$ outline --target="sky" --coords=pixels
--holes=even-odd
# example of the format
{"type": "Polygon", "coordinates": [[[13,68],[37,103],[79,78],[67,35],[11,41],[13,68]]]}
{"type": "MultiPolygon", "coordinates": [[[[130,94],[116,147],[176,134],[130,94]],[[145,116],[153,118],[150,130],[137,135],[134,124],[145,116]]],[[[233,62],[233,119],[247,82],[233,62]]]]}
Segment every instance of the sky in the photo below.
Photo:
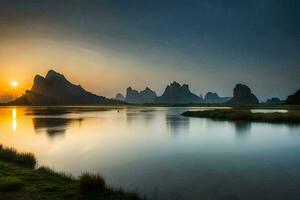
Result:
{"type": "Polygon", "coordinates": [[[278,97],[283,98],[300,88],[300,1],[296,0],[191,0],[180,1],[174,0],[91,0],[87,1],[79,0],[25,0],[0,0],[0,101],[6,101],[20,95],[27,89],[31,88],[35,74],[45,75],[50,68],[64,74],[72,82],[80,85],[93,93],[112,98],[118,91],[124,94],[128,86],[141,90],[148,86],[160,95],[168,84],[173,81],[190,84],[190,90],[196,94],[204,94],[209,91],[216,92],[221,96],[232,96],[233,87],[237,83],[247,84],[261,101],[271,97],[278,97]],[[11,85],[12,81],[18,81],[18,87],[14,88],[11,85]]]}

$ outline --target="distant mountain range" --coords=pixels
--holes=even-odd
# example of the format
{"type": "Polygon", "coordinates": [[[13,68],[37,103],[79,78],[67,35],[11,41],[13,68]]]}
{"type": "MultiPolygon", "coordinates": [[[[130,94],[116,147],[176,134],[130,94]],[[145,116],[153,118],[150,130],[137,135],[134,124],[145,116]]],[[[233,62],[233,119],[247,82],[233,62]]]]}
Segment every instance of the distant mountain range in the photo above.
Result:
{"type": "MultiPolygon", "coordinates": [[[[202,103],[204,102],[203,98],[194,94],[189,90],[189,86],[186,84],[181,85],[175,81],[166,87],[164,92],[161,96],[157,96],[156,92],[152,90],[148,87],[145,88],[145,90],[138,92],[140,91],[135,90],[130,87],[127,88],[126,93],[124,100],[125,101],[129,103],[133,103],[140,104],[147,103],[168,104],[179,104],[198,103],[202,103]]],[[[123,95],[119,93],[118,92],[115,99],[119,99],[123,97],[123,95]]]]}
{"type": "Polygon", "coordinates": [[[104,98],[106,97],[99,96],[87,91],[80,86],[73,84],[66,79],[63,75],[52,70],[49,70],[45,78],[37,74],[34,79],[34,83],[31,90],[27,90],[24,95],[9,103],[15,105],[48,105],[59,104],[63,105],[86,104],[123,104],[125,103],[120,101],[104,98]]]}
{"type": "Polygon", "coordinates": [[[189,90],[189,85],[185,84],[181,85],[175,81],[166,87],[164,92],[161,96],[157,96],[155,91],[152,90],[148,87],[144,88],[146,89],[140,92],[130,87],[127,88],[125,97],[119,92],[114,99],[119,100],[124,100],[125,102],[132,103],[140,104],[147,103],[170,104],[178,104],[201,103],[223,103],[229,100],[232,97],[221,97],[216,93],[208,92],[203,100],[202,95],[198,96],[189,90]]]}
{"type": "Polygon", "coordinates": [[[230,100],[232,98],[230,97],[221,97],[216,93],[211,92],[207,92],[204,98],[204,102],[209,104],[220,103],[224,103],[230,100]]]}
{"type": "Polygon", "coordinates": [[[286,101],[284,101],[276,97],[272,97],[272,98],[267,99],[265,103],[266,104],[282,104],[286,101]]]}
{"type": "MultiPolygon", "coordinates": [[[[187,84],[180,85],[179,83],[175,81],[168,85],[161,96],[157,96],[156,92],[147,87],[143,91],[138,91],[129,87],[127,88],[125,97],[119,92],[114,99],[109,99],[105,97],[94,94],[83,89],[80,85],[76,85],[68,81],[65,76],[50,69],[45,77],[38,75],[35,76],[33,85],[31,89],[26,91],[23,95],[15,100],[8,103],[10,105],[71,105],[94,104],[110,104],[110,105],[131,103],[138,104],[152,103],[157,104],[198,104],[196,103],[216,104],[220,103],[225,104],[258,104],[259,102],[258,98],[254,95],[249,87],[245,85],[239,84],[236,85],[233,91],[233,97],[221,97],[216,93],[210,92],[206,93],[205,97],[199,96],[191,92],[187,84]]],[[[286,103],[289,104],[300,104],[300,89],[297,92],[287,98],[286,103]]],[[[272,104],[285,103],[277,98],[271,98],[265,103],[272,104]]]]}
{"type": "Polygon", "coordinates": [[[126,97],[119,93],[116,95],[116,99],[120,100],[122,99],[129,103],[135,103],[139,104],[146,103],[169,104],[193,104],[191,103],[218,104],[222,103],[229,104],[255,104],[259,103],[257,97],[251,93],[251,89],[246,85],[238,84],[234,87],[233,97],[221,97],[216,93],[211,92],[207,92],[204,99],[201,94],[198,96],[190,91],[189,85],[185,84],[181,85],[175,81],[167,86],[165,90],[161,96],[156,96],[156,93],[147,87],[146,89],[140,92],[129,87],[127,88],[126,97]]]}
{"type": "Polygon", "coordinates": [[[154,103],[154,102],[157,97],[157,96],[156,92],[147,87],[142,91],[138,92],[138,91],[133,89],[130,87],[128,87],[126,91],[126,96],[124,100],[129,103],[154,103]]]}

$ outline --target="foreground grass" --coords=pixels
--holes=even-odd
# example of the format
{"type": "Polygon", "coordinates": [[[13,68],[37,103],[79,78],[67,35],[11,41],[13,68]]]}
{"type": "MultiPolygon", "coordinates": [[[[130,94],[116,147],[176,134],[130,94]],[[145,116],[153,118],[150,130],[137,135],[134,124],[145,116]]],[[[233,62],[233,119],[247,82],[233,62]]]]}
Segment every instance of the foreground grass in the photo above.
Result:
{"type": "Polygon", "coordinates": [[[0,144],[0,160],[5,160],[11,162],[13,162],[23,166],[26,167],[34,168],[37,162],[33,154],[31,153],[20,153],[15,150],[16,149],[4,147],[0,144]]]}
{"type": "Polygon", "coordinates": [[[188,111],[181,114],[184,116],[195,117],[204,118],[208,118],[216,120],[242,121],[264,122],[277,123],[300,123],[300,111],[290,111],[286,113],[281,113],[277,112],[271,113],[253,113],[249,110],[235,109],[213,109],[215,110],[197,111],[188,111]]]}
{"type": "MultiPolygon", "coordinates": [[[[121,190],[115,190],[107,187],[104,180],[101,176],[84,173],[78,180],[68,175],[62,173],[58,173],[46,167],[41,167],[37,169],[29,165],[19,162],[18,157],[26,154],[18,153],[14,150],[9,148],[3,148],[1,145],[0,154],[7,156],[0,156],[0,200],[37,200],[41,199],[46,200],[75,199],[85,199],[113,200],[139,200],[140,198],[134,193],[125,192],[121,190]],[[12,159],[6,155],[10,155],[14,158],[12,159]],[[15,151],[15,154],[11,153],[15,151]]],[[[33,159],[31,158],[27,160],[33,159]]]]}

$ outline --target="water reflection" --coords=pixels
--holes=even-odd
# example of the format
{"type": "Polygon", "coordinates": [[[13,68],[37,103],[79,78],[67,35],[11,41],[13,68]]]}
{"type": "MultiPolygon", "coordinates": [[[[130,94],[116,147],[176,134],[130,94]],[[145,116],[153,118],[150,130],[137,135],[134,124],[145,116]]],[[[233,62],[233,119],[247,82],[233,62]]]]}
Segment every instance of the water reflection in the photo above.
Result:
{"type": "Polygon", "coordinates": [[[12,111],[12,130],[15,132],[17,129],[17,112],[16,108],[13,108],[12,111]]]}
{"type": "Polygon", "coordinates": [[[41,107],[27,108],[26,113],[26,115],[30,115],[30,116],[34,115],[39,116],[51,116],[58,115],[77,114],[92,112],[95,112],[108,111],[116,109],[119,110],[124,108],[112,107],[108,107],[88,106],[81,106],[83,107],[77,106],[70,106],[66,107],[58,106],[56,107],[41,107]]]}
{"type": "Polygon", "coordinates": [[[169,131],[173,136],[178,136],[176,135],[188,133],[190,124],[190,118],[186,117],[183,117],[179,115],[167,115],[169,114],[165,115],[166,125],[169,131]]]}
{"type": "Polygon", "coordinates": [[[243,138],[248,135],[250,134],[251,130],[251,122],[247,122],[241,121],[239,122],[233,122],[233,123],[237,137],[239,138],[243,138]]]}
{"type": "Polygon", "coordinates": [[[66,131],[68,126],[73,122],[78,122],[80,126],[83,120],[82,118],[75,119],[65,118],[33,118],[32,120],[34,129],[36,133],[40,133],[44,131],[46,132],[49,137],[52,137],[65,134],[66,131]]]}
{"type": "Polygon", "coordinates": [[[142,110],[137,110],[127,109],[125,110],[126,114],[126,121],[129,126],[134,125],[135,123],[139,124],[140,123],[148,124],[148,125],[152,123],[155,118],[155,114],[154,110],[150,110],[148,111],[144,109],[142,110]]]}

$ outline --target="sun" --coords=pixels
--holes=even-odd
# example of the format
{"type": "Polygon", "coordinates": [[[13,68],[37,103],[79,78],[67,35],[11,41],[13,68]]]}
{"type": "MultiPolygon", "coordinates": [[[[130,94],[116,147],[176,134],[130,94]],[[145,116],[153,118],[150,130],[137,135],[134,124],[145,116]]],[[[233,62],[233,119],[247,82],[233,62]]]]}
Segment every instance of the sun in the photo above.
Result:
{"type": "Polygon", "coordinates": [[[13,88],[17,88],[19,84],[18,83],[17,81],[13,81],[12,80],[11,85],[13,88]]]}

